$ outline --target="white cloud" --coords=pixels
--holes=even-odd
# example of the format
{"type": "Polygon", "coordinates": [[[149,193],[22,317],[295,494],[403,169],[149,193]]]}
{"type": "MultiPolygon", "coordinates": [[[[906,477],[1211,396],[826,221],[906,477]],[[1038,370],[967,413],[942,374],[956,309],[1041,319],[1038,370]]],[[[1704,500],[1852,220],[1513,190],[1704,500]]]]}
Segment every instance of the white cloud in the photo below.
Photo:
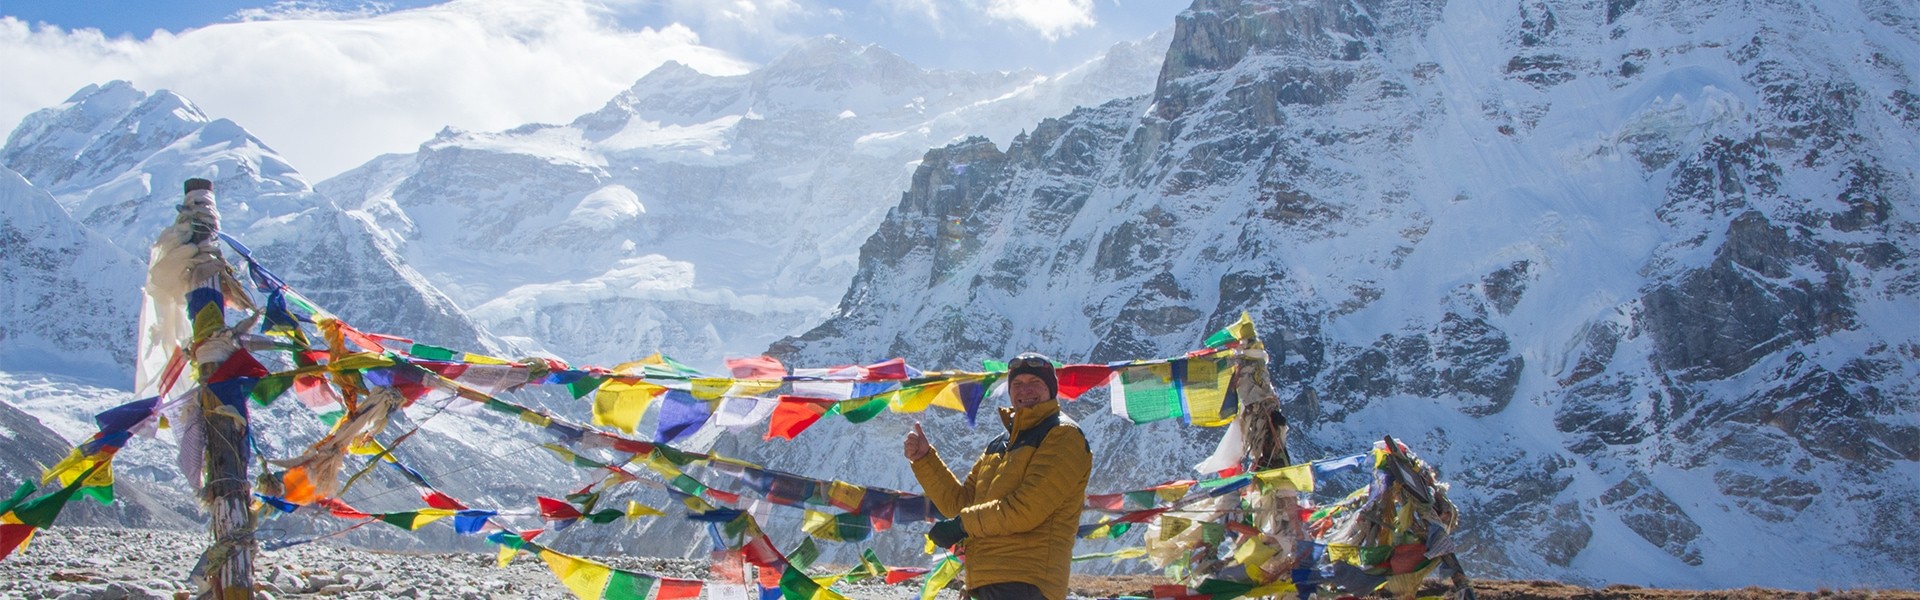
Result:
{"type": "Polygon", "coordinates": [[[633,30],[619,28],[603,5],[574,0],[458,0],[443,5],[360,18],[279,14],[274,19],[214,25],[180,33],[157,32],[150,39],[108,38],[93,30],[34,29],[14,18],[0,18],[0,79],[12,83],[0,87],[0,127],[10,131],[28,112],[55,105],[84,85],[125,78],[144,90],[171,89],[198,103],[210,116],[231,118],[263,139],[316,181],[362,163],[380,153],[410,151],[445,126],[474,130],[499,130],[531,122],[565,122],[594,109],[666,60],[676,60],[715,75],[744,72],[749,66],[727,54],[702,45],[698,35],[681,25],[633,30]]]}
{"type": "Polygon", "coordinates": [[[1095,25],[1092,0],[990,0],[986,8],[986,13],[990,18],[1014,22],[1034,29],[1051,41],[1070,34],[1077,30],[1095,25]]]}

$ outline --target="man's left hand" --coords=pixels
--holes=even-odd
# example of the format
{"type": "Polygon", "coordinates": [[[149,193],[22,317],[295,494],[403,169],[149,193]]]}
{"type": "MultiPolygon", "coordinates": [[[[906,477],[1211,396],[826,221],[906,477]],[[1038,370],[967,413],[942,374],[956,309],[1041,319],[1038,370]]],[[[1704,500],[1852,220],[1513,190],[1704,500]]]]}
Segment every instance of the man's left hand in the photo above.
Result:
{"type": "Polygon", "coordinates": [[[938,521],[930,529],[927,536],[935,545],[941,548],[949,548],[963,540],[969,535],[958,518],[938,521]]]}

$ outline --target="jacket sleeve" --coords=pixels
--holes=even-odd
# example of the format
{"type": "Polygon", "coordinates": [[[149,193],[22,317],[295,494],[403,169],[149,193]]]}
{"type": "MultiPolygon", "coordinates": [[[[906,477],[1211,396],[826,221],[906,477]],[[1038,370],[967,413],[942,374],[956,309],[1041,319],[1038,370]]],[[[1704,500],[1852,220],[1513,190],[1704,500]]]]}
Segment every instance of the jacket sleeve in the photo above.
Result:
{"type": "Polygon", "coordinates": [[[988,536],[1005,535],[1033,530],[1064,505],[1078,506],[1082,504],[1091,467],[1091,456],[1083,433],[1073,427],[1058,427],[1051,432],[1035,452],[1017,488],[1002,498],[965,507],[958,515],[969,535],[988,536]]]}
{"type": "Polygon", "coordinates": [[[968,486],[958,481],[939,456],[938,451],[930,448],[927,454],[911,463],[911,468],[925,495],[942,515],[955,515],[968,505],[972,495],[968,486]]]}

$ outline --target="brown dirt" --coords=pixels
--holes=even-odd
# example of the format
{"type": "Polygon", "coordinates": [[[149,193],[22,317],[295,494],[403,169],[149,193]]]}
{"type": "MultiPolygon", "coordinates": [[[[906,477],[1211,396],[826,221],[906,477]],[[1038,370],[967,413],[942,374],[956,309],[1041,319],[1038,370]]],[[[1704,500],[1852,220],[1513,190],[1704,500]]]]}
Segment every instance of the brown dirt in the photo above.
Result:
{"type": "MultiPolygon", "coordinates": [[[[1725,590],[1691,590],[1648,588],[1630,585],[1617,584],[1598,589],[1545,581],[1475,580],[1471,586],[1477,600],[1920,600],[1920,592],[1897,590],[1823,590],[1808,592],[1768,589],[1755,587],[1725,590]]],[[[1070,581],[1073,595],[1096,598],[1123,596],[1146,596],[1153,585],[1167,583],[1166,579],[1154,576],[1076,576],[1070,581]]],[[[1455,600],[1459,598],[1450,585],[1442,581],[1429,581],[1419,593],[1419,597],[1439,597],[1455,600]]]]}

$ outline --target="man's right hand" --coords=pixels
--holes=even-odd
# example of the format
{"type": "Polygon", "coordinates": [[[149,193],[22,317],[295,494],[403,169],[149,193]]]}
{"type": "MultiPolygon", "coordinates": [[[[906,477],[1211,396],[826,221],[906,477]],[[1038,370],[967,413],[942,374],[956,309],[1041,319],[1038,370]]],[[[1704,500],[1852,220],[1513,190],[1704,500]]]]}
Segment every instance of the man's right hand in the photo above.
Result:
{"type": "Polygon", "coordinates": [[[916,421],[906,437],[903,446],[903,455],[910,461],[916,461],[928,454],[931,450],[931,446],[927,440],[920,423],[916,421]]]}

